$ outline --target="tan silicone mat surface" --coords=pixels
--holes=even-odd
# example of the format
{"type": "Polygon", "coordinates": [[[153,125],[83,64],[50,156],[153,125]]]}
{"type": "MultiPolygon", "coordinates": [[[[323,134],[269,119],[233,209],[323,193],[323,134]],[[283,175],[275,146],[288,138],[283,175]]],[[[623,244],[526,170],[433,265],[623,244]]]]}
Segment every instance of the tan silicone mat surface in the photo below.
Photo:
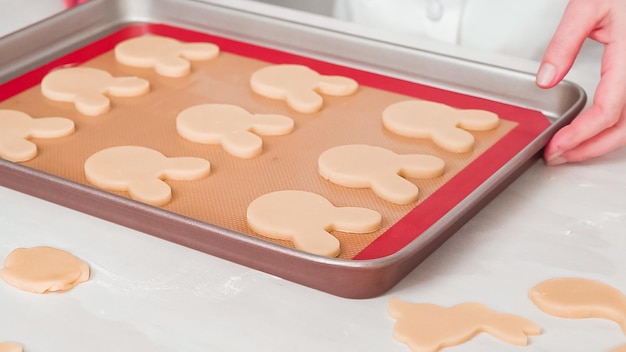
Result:
{"type": "MultiPolygon", "coordinates": [[[[383,227],[374,233],[364,234],[333,233],[341,242],[340,258],[352,258],[416,206],[516,126],[516,122],[504,120],[495,131],[473,133],[476,138],[475,150],[471,153],[457,154],[444,151],[428,141],[400,137],[384,129],[381,120],[381,111],[391,103],[413,98],[361,85],[356,94],[348,97],[324,97],[325,106],[319,113],[303,114],[288,108],[284,102],[264,98],[252,92],[249,86],[249,77],[253,72],[269,63],[223,51],[217,59],[192,63],[192,75],[181,78],[167,78],[155,74],[152,69],[131,68],[117,63],[111,50],[86,62],[81,65],[103,69],[115,76],[136,76],[149,80],[151,85],[149,94],[139,97],[113,98],[110,112],[94,117],[82,115],[73,108],[73,104],[52,102],[41,95],[39,84],[0,103],[0,108],[22,111],[34,117],[60,116],[72,119],[76,125],[75,134],[57,139],[32,139],[38,145],[39,155],[23,165],[73,181],[88,185],[83,170],[83,163],[92,154],[104,148],[121,145],[139,145],[155,149],[168,156],[193,156],[205,158],[211,162],[211,176],[197,181],[167,181],[173,189],[173,200],[163,207],[173,212],[257,237],[246,225],[246,210],[249,203],[260,195],[277,190],[294,189],[319,193],[337,206],[360,206],[376,210],[383,215],[383,227]],[[420,188],[419,202],[408,205],[396,205],[380,199],[368,189],[352,189],[331,184],[317,174],[317,158],[326,149],[338,145],[355,143],[381,146],[400,154],[419,153],[435,155],[447,162],[444,176],[428,180],[409,179],[420,188]],[[206,145],[187,141],[177,134],[175,124],[177,114],[190,106],[207,103],[235,104],[253,113],[275,113],[294,118],[296,130],[285,136],[263,137],[264,153],[252,159],[240,159],[228,154],[218,145],[206,145]]],[[[292,244],[278,241],[288,247],[292,244]]]]}

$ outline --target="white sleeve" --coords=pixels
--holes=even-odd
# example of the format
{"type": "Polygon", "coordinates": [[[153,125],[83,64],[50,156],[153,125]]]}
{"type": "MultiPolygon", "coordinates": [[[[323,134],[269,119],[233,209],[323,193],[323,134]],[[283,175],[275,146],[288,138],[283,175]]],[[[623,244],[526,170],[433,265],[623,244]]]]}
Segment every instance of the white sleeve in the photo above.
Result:
{"type": "MultiPolygon", "coordinates": [[[[560,21],[568,0],[343,0],[335,0],[334,15],[340,19],[353,22],[359,25],[378,30],[386,35],[397,35],[421,37],[462,46],[480,51],[496,53],[506,56],[537,61],[541,59],[546,48],[560,21]],[[433,7],[441,11],[440,16],[433,16],[433,7]]],[[[602,51],[602,45],[588,39],[577,60],[577,65],[598,65],[602,51]]]]}

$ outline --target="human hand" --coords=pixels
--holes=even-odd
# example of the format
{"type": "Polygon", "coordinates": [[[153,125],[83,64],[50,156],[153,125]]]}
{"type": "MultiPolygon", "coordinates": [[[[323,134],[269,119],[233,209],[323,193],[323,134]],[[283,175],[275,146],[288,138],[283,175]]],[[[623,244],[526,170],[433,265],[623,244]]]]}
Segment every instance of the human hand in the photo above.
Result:
{"type": "Polygon", "coordinates": [[[586,38],[590,38],[604,44],[604,48],[601,65],[601,77],[596,90],[592,105],[554,135],[545,148],[544,159],[548,165],[554,165],[585,160],[607,153],[626,145],[626,0],[570,0],[566,8],[559,25],[546,51],[537,75],[537,85],[543,88],[550,88],[560,82],[570,69],[586,38]]]}

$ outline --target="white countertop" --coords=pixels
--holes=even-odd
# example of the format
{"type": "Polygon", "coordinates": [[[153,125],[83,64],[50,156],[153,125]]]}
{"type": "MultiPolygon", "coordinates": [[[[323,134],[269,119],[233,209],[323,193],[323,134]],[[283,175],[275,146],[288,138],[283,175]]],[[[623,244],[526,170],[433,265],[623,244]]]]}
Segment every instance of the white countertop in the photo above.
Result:
{"type": "MultiPolygon", "coordinates": [[[[387,314],[388,300],[394,296],[412,302],[427,302],[448,306],[469,301],[482,302],[497,311],[521,315],[542,327],[542,335],[531,337],[529,347],[511,346],[484,333],[465,344],[444,350],[461,352],[482,351],[606,351],[626,343],[626,338],[616,323],[600,319],[569,320],[552,317],[539,311],[527,298],[528,289],[546,279],[567,276],[597,279],[626,292],[626,180],[626,149],[589,162],[549,168],[539,161],[480,212],[439,249],[387,294],[374,299],[354,300],[339,298],[131,230],[78,212],[0,187],[0,260],[15,248],[47,245],[64,249],[88,262],[92,270],[91,280],[66,293],[43,295],[26,293],[0,282],[0,341],[14,341],[22,344],[27,352],[122,351],[409,351],[392,337],[394,321],[387,314]]],[[[2,30],[10,31],[11,26],[22,26],[32,18],[0,20],[2,30]]],[[[587,72],[573,72],[587,90],[592,90],[587,72]]],[[[0,0],[0,10],[11,2],[0,0]]]]}

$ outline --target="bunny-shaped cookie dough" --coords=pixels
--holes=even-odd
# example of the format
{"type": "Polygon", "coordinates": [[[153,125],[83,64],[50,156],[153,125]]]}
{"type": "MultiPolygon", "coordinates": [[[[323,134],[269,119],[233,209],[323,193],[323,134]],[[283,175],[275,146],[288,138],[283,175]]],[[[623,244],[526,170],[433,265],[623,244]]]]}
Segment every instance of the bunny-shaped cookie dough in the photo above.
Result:
{"type": "Polygon", "coordinates": [[[311,113],[319,111],[323,105],[323,99],[319,93],[338,96],[345,96],[353,94],[358,88],[358,83],[350,78],[339,76],[330,76],[322,75],[311,69],[302,65],[286,64],[268,66],[257,71],[251,77],[250,82],[252,90],[258,94],[269,98],[285,100],[290,107],[297,111],[304,113],[311,113]]]}
{"type": "Polygon", "coordinates": [[[181,77],[189,74],[191,66],[189,60],[207,60],[215,58],[219,55],[219,47],[211,43],[191,43],[181,42],[175,39],[154,35],[147,35],[126,40],[116,45],[114,52],[117,61],[128,66],[141,67],[154,67],[157,73],[163,76],[170,77],[181,77]]]}
{"type": "Polygon", "coordinates": [[[128,191],[132,198],[152,205],[161,206],[171,201],[172,189],[163,179],[184,180],[195,180],[207,176],[210,172],[210,163],[205,159],[193,157],[167,157],[159,152],[149,148],[137,146],[118,146],[105,149],[95,153],[87,159],[84,165],[85,174],[89,182],[101,188],[119,191],[128,191]]]}
{"type": "Polygon", "coordinates": [[[291,240],[297,248],[314,254],[333,257],[338,255],[340,251],[340,242],[327,231],[335,230],[344,232],[363,233],[373,232],[378,229],[381,223],[381,216],[378,212],[366,208],[350,207],[336,207],[325,198],[315,193],[293,190],[286,190],[269,193],[261,196],[250,203],[247,212],[248,225],[256,232],[269,238],[291,240]]]}
{"type": "Polygon", "coordinates": [[[280,135],[292,132],[294,125],[293,119],[285,116],[272,114],[252,114],[239,106],[223,104],[203,104],[194,106],[184,110],[177,116],[176,125],[178,133],[183,137],[191,141],[200,143],[219,144],[230,154],[241,158],[250,158],[262,154],[262,139],[257,135],[280,135]]]}
{"type": "Polygon", "coordinates": [[[473,135],[466,131],[484,131],[496,128],[499,123],[499,117],[494,113],[483,110],[469,110],[455,109],[444,104],[421,100],[409,100],[392,104],[383,111],[383,125],[391,131],[399,135],[417,138],[429,138],[438,146],[449,151],[459,153],[468,152],[473,149],[475,139],[473,135]]]}
{"type": "Polygon", "coordinates": [[[49,99],[64,102],[73,102],[77,110],[85,115],[94,116],[107,112],[110,108],[110,100],[106,95],[125,97],[142,95],[149,91],[149,81],[135,77],[114,77],[106,71],[94,68],[84,67],[73,67],[53,70],[45,76],[41,83],[42,94],[49,99]]]}
{"type": "Polygon", "coordinates": [[[419,191],[416,185],[402,177],[433,178],[442,175],[444,170],[445,164],[443,160],[434,156],[415,154],[400,155],[381,147],[359,144],[353,145],[343,145],[331,148],[322,153],[318,160],[318,170],[321,176],[333,183],[348,187],[359,188],[371,188],[375,194],[388,201],[398,204],[407,204],[417,201],[419,191]]]}

